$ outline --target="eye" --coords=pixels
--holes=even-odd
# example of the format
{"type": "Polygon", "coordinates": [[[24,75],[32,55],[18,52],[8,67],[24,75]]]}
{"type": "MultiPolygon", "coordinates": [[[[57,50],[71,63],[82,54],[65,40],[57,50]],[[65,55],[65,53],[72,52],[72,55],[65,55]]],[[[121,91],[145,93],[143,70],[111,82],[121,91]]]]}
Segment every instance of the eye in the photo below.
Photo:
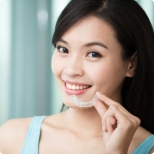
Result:
{"type": "Polygon", "coordinates": [[[103,56],[101,54],[95,51],[90,51],[92,52],[87,53],[87,56],[93,58],[101,58],[103,56]]]}
{"type": "Polygon", "coordinates": [[[57,48],[60,53],[68,53],[68,49],[67,48],[60,46],[55,47],[57,48]]]}

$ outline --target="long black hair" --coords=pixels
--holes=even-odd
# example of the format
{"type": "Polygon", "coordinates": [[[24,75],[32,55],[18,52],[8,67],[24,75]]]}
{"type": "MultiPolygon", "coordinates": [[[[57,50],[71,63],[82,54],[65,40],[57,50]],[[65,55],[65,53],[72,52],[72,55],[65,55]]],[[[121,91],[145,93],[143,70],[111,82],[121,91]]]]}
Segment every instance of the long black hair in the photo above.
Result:
{"type": "Polygon", "coordinates": [[[140,7],[138,3],[133,0],[72,0],[65,8],[62,12],[57,22],[52,42],[55,47],[56,44],[68,29],[78,22],[85,18],[89,16],[94,16],[98,18],[103,20],[111,26],[115,32],[117,41],[119,42],[122,47],[122,57],[124,60],[129,59],[136,52],[137,60],[135,72],[134,77],[130,78],[126,77],[123,85],[122,92],[122,96],[123,106],[131,113],[141,119],[141,126],[148,130],[152,133],[154,133],[154,119],[153,121],[154,113],[154,52],[154,34],[152,26],[144,10],[140,7]]]}

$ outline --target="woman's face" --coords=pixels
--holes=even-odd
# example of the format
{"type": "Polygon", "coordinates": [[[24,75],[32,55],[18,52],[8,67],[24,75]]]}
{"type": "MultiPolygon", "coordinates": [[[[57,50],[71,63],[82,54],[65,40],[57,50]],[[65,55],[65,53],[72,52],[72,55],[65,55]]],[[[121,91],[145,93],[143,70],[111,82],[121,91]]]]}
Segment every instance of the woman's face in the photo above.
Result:
{"type": "Polygon", "coordinates": [[[57,81],[62,97],[63,101],[67,106],[72,107],[76,107],[71,101],[69,97],[75,93],[80,101],[90,101],[93,97],[97,91],[98,91],[117,101],[121,101],[121,88],[124,80],[126,76],[130,76],[128,69],[129,65],[129,61],[124,61],[121,56],[122,48],[115,38],[115,34],[112,28],[103,21],[95,17],[90,16],[84,19],[76,24],[67,31],[61,38],[57,43],[52,59],[52,69],[57,81]]]}

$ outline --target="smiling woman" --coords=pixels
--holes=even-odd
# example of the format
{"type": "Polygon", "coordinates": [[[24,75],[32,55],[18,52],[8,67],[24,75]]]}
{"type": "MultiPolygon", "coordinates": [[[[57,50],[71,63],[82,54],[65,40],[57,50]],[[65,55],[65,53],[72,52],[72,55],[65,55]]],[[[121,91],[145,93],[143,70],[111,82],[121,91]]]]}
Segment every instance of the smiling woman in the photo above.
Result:
{"type": "Polygon", "coordinates": [[[80,22],[76,24],[65,33],[62,37],[63,42],[59,41],[57,42],[55,51],[52,58],[52,69],[57,79],[58,85],[59,85],[63,101],[72,104],[69,98],[65,93],[79,95],[78,97],[83,101],[88,101],[92,99],[96,92],[96,91],[100,91],[105,94],[121,103],[121,98],[117,98],[121,90],[121,86],[125,76],[129,76],[129,77],[133,75],[133,71],[129,70],[127,73],[129,62],[129,60],[123,61],[121,58],[121,46],[114,37],[115,33],[106,23],[94,17],[87,17],[80,22]],[[73,86],[81,85],[86,86],[91,86],[83,90],[74,90],[73,86]],[[71,89],[66,86],[68,82],[72,85],[71,89]],[[61,61],[61,65],[59,65],[59,61],[61,61]],[[99,44],[94,42],[100,42],[99,44]],[[64,92],[63,85],[65,90],[64,92]]]}
{"type": "Polygon", "coordinates": [[[4,153],[10,153],[33,154],[48,154],[53,153],[58,154],[62,153],[79,154],[146,154],[152,152],[154,144],[154,123],[151,119],[154,115],[153,109],[154,107],[154,86],[153,82],[154,76],[154,33],[150,22],[147,16],[141,7],[133,0],[72,0],[65,8],[58,19],[52,41],[55,48],[52,58],[52,70],[55,76],[64,104],[70,108],[66,111],[55,115],[47,116],[43,116],[25,119],[14,119],[4,124],[0,129],[0,150],[4,153]],[[94,102],[91,102],[94,96],[94,102]],[[74,97],[71,99],[72,94],[74,97]]]}

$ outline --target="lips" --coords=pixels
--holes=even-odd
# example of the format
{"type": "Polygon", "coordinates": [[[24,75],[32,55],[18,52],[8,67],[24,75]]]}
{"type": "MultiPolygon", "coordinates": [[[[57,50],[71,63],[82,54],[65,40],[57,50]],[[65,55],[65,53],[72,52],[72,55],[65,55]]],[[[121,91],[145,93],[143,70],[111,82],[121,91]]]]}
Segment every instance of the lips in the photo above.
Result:
{"type": "Polygon", "coordinates": [[[64,81],[64,88],[66,93],[73,95],[74,94],[78,95],[82,94],[88,90],[88,89],[92,87],[91,85],[88,85],[81,83],[76,82],[64,81]]]}

